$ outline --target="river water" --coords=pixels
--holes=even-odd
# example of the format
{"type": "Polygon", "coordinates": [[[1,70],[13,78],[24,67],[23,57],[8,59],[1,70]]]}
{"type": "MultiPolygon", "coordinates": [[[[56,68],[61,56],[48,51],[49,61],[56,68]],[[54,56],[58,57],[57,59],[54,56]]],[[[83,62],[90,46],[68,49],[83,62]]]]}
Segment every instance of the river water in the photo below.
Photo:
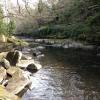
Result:
{"type": "Polygon", "coordinates": [[[32,79],[33,83],[33,88],[32,90],[28,90],[23,97],[23,100],[100,100],[100,57],[95,56],[93,53],[93,51],[77,49],[71,48],[67,49],[48,47],[46,47],[46,48],[43,52],[45,56],[37,60],[42,64],[43,68],[38,71],[38,72],[34,74],[32,79]]]}

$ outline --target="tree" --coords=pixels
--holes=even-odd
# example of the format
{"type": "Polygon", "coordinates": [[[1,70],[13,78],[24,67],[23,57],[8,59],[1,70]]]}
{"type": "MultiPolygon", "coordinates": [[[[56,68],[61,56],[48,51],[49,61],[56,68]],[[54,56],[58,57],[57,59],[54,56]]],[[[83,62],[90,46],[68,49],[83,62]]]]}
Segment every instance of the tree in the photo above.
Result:
{"type": "Polygon", "coordinates": [[[43,1],[41,0],[39,0],[38,5],[38,12],[41,14],[43,10],[43,1]]]}
{"type": "Polygon", "coordinates": [[[15,22],[12,20],[11,19],[8,25],[8,33],[9,35],[14,33],[15,29],[15,22]]]}

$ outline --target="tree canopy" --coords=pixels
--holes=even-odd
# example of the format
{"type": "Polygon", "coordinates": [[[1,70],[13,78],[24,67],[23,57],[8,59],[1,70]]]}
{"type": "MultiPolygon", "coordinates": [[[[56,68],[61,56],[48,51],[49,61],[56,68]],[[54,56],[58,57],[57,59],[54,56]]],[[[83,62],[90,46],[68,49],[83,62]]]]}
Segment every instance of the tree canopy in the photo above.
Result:
{"type": "MultiPolygon", "coordinates": [[[[16,0],[17,6],[15,7],[14,8],[12,4],[8,4],[10,5],[6,15],[9,19],[8,23],[4,23],[3,19],[0,20],[0,28],[1,32],[0,33],[5,33],[4,30],[8,31],[8,33],[12,33],[28,35],[35,37],[44,38],[70,38],[83,40],[88,41],[99,41],[100,39],[100,0],[45,0],[39,0],[35,7],[33,7],[31,2],[28,1],[30,0],[23,0],[24,6],[21,6],[20,2],[19,4],[19,0],[16,0]],[[5,26],[7,27],[8,25],[8,28],[6,30],[5,26]],[[8,29],[9,27],[11,29],[8,29]],[[16,31],[13,30],[15,29],[16,31]],[[31,7],[30,5],[31,3],[31,7]]],[[[3,11],[1,7],[0,8],[0,17],[4,18],[3,17],[3,11]]]]}

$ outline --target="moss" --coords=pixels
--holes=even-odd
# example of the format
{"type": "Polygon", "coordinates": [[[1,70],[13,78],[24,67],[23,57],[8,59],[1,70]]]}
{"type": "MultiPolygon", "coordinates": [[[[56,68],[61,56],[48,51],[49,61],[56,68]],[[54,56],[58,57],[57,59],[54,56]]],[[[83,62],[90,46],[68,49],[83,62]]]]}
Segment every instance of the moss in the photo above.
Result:
{"type": "Polygon", "coordinates": [[[14,45],[23,46],[27,46],[29,44],[23,40],[17,39],[19,38],[14,38],[8,37],[7,40],[8,43],[13,43],[14,45]]]}

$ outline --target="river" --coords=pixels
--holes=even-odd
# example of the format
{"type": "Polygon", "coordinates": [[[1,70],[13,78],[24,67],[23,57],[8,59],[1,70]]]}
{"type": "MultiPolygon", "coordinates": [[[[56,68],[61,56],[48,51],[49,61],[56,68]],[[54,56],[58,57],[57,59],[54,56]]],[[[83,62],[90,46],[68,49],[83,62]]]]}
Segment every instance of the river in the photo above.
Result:
{"type": "Polygon", "coordinates": [[[42,64],[43,68],[41,69],[37,72],[33,74],[33,79],[32,77],[33,84],[33,88],[32,90],[28,90],[23,97],[23,100],[100,100],[100,57],[95,56],[91,50],[86,50],[70,48],[69,49],[57,48],[47,46],[45,50],[41,51],[43,52],[45,56],[37,60],[42,64]]]}

